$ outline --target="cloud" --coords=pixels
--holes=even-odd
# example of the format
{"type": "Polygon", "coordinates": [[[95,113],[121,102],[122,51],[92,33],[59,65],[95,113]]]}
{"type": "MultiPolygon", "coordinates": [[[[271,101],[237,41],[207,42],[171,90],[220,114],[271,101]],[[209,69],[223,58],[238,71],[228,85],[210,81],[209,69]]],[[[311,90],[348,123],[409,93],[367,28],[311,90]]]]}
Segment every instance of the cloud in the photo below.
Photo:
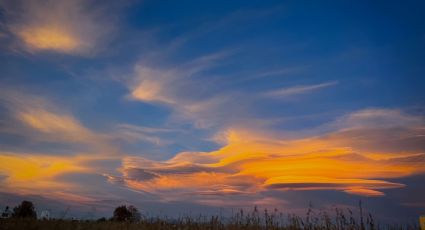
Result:
{"type": "Polygon", "coordinates": [[[220,52],[195,58],[192,60],[174,66],[156,65],[148,61],[142,61],[135,66],[134,75],[126,84],[130,92],[128,96],[131,99],[148,103],[161,105],[172,108],[174,113],[173,118],[177,120],[188,120],[193,121],[196,126],[200,128],[205,128],[215,126],[217,121],[226,116],[233,111],[240,109],[244,103],[241,102],[237,103],[230,99],[233,97],[232,93],[227,92],[216,87],[207,87],[209,80],[205,78],[205,72],[220,64],[224,59],[230,55],[230,52],[220,52]],[[226,111],[222,108],[228,108],[226,111]]]}
{"type": "Polygon", "coordinates": [[[339,130],[332,134],[328,134],[326,138],[336,140],[341,143],[347,143],[345,144],[355,143],[356,149],[360,151],[365,150],[374,151],[376,156],[381,152],[396,152],[407,151],[409,152],[423,150],[424,126],[425,120],[423,116],[419,115],[412,115],[396,109],[365,109],[342,117],[335,122],[329,125],[329,128],[339,130]]]}
{"type": "Polygon", "coordinates": [[[28,93],[18,93],[5,87],[0,94],[0,106],[4,106],[6,109],[0,130],[0,134],[5,134],[23,137],[32,142],[66,144],[61,146],[62,150],[69,148],[73,151],[77,150],[86,152],[101,153],[105,155],[112,155],[120,153],[119,146],[128,143],[147,143],[156,146],[164,146],[174,143],[163,138],[160,135],[181,132],[180,130],[173,129],[144,127],[128,124],[113,124],[108,127],[102,132],[93,130],[85,125],[70,112],[56,105],[40,96],[28,93]]]}
{"type": "Polygon", "coordinates": [[[365,110],[350,114],[337,121],[339,129],[318,136],[295,139],[280,139],[274,135],[261,134],[248,129],[228,130],[226,143],[222,148],[211,152],[183,152],[166,161],[154,161],[139,157],[130,157],[123,160],[121,171],[120,181],[127,187],[157,195],[164,201],[187,199],[201,203],[236,196],[243,197],[247,200],[266,198],[262,194],[269,191],[310,190],[334,190],[362,196],[385,196],[382,190],[403,188],[404,184],[390,181],[395,178],[400,178],[424,173],[425,153],[423,147],[425,140],[425,122],[417,123],[421,118],[392,110],[365,110]],[[376,115],[389,123],[382,122],[375,127],[358,125],[370,121],[376,115]],[[408,147],[405,142],[410,140],[393,137],[411,135],[416,136],[419,144],[408,147]],[[391,123],[393,115],[412,122],[391,123]],[[398,148],[390,149],[380,146],[383,141],[398,148]],[[390,132],[394,127],[403,126],[403,131],[398,133],[390,132]],[[380,130],[376,134],[370,135],[370,129],[380,130]],[[357,140],[361,137],[367,139],[368,144],[357,140]],[[142,172],[139,179],[136,173],[128,173],[135,171],[142,172]],[[347,134],[345,130],[354,130],[357,132],[347,134]],[[348,121],[343,127],[342,120],[348,121]],[[367,116],[357,116],[360,114],[370,114],[367,116]],[[356,122],[351,122],[355,116],[356,122]]]}
{"type": "MultiPolygon", "coordinates": [[[[260,88],[253,87],[249,89],[245,87],[246,81],[254,81],[265,77],[300,71],[301,67],[288,67],[282,70],[264,72],[259,74],[256,70],[246,73],[238,73],[232,72],[232,65],[238,54],[235,50],[223,51],[202,56],[191,57],[183,61],[173,62],[169,61],[176,51],[174,50],[170,53],[158,51],[160,57],[153,58],[148,55],[134,66],[134,73],[126,80],[121,80],[127,86],[129,93],[126,98],[173,109],[169,120],[180,122],[190,121],[196,128],[207,129],[222,128],[228,126],[254,120],[259,116],[256,108],[277,102],[269,98],[294,96],[315,91],[336,85],[338,81],[330,81],[314,85],[297,86],[276,90],[270,90],[271,84],[261,84],[260,88]],[[223,65],[230,70],[227,74],[214,73],[223,65]]],[[[167,51],[167,45],[163,48],[167,51]]]]}
{"type": "Polygon", "coordinates": [[[394,109],[365,109],[360,111],[349,114],[337,120],[333,125],[338,126],[342,128],[357,128],[378,127],[382,128],[387,127],[409,127],[420,126],[424,124],[425,118],[421,116],[416,116],[408,114],[400,110],[394,109]]]}
{"type": "Polygon", "coordinates": [[[31,52],[50,51],[75,55],[92,55],[101,49],[104,44],[111,40],[114,33],[114,26],[117,20],[113,13],[113,9],[97,2],[93,1],[81,1],[83,0],[71,1],[61,0],[57,1],[51,0],[41,1],[37,0],[23,1],[2,1],[1,6],[4,10],[7,21],[7,27],[11,33],[15,35],[21,42],[24,48],[31,52]]]}
{"type": "Polygon", "coordinates": [[[382,189],[401,188],[405,185],[398,183],[393,183],[385,181],[379,180],[375,180],[353,179],[349,179],[314,177],[280,176],[282,177],[274,177],[268,180],[264,183],[267,188],[283,190],[341,190],[350,194],[354,194],[364,196],[381,196],[385,193],[376,190],[378,189],[382,189]]]}
{"type": "MultiPolygon", "coordinates": [[[[45,195],[48,197],[53,197],[60,198],[64,200],[64,196],[72,196],[76,198],[78,194],[74,194],[79,188],[78,184],[63,182],[54,178],[57,176],[65,173],[76,172],[93,172],[93,168],[83,167],[82,162],[93,157],[75,156],[51,156],[43,154],[31,153],[5,152],[0,152],[0,159],[2,163],[0,167],[0,173],[7,175],[7,178],[1,182],[1,192],[8,192],[12,191],[16,194],[30,194],[45,195]],[[71,190],[75,192],[74,193],[66,192],[71,190]]],[[[83,201],[82,196],[80,201],[83,201]]]]}
{"type": "Polygon", "coordinates": [[[59,134],[62,139],[67,140],[81,142],[92,139],[94,135],[91,131],[81,125],[79,122],[69,115],[53,113],[42,109],[37,109],[33,110],[29,110],[24,112],[19,112],[16,117],[22,122],[31,128],[36,130],[42,133],[49,134],[57,135],[59,134]]]}
{"type": "Polygon", "coordinates": [[[11,141],[5,145],[12,150],[6,151],[6,147],[0,153],[0,175],[4,176],[0,182],[1,192],[10,192],[21,195],[37,195],[69,202],[86,203],[94,202],[102,196],[103,192],[93,193],[93,191],[87,193],[88,187],[84,186],[85,181],[64,181],[60,176],[73,173],[100,174],[104,172],[110,172],[108,161],[119,161],[118,149],[108,142],[114,138],[109,135],[96,132],[86,127],[70,113],[65,112],[44,98],[35,95],[19,93],[17,91],[4,88],[0,93],[0,105],[3,110],[2,118],[4,119],[0,128],[0,134],[19,137],[18,142],[11,141]],[[32,148],[25,149],[26,142],[31,142],[30,147],[35,143],[45,143],[49,146],[59,144],[59,148],[54,148],[47,151],[38,151],[32,148]]]}
{"type": "Polygon", "coordinates": [[[127,124],[120,124],[116,126],[113,136],[115,140],[116,139],[123,140],[127,142],[139,142],[141,141],[151,143],[158,146],[163,146],[168,145],[173,143],[173,141],[167,140],[160,137],[161,134],[177,133],[181,133],[183,131],[175,129],[159,128],[145,127],[127,124]]]}
{"type": "Polygon", "coordinates": [[[82,187],[80,183],[63,181],[59,176],[71,173],[91,173],[106,176],[109,182],[151,195],[158,201],[165,202],[184,201],[207,205],[231,204],[242,204],[248,200],[258,202],[268,198],[267,192],[334,190],[362,196],[383,196],[388,189],[404,188],[404,184],[391,180],[425,173],[422,166],[425,162],[425,155],[423,147],[425,135],[425,124],[423,117],[406,113],[400,110],[368,109],[359,111],[343,116],[327,126],[333,130],[316,136],[288,139],[268,130],[258,130],[256,126],[248,127],[237,126],[228,128],[220,137],[223,146],[217,150],[208,152],[182,152],[165,161],[151,160],[136,156],[120,155],[119,149],[108,143],[112,140],[141,141],[157,144],[165,143],[156,135],[182,132],[174,129],[142,127],[126,124],[113,125],[115,132],[100,133],[90,129],[71,114],[59,109],[50,102],[40,97],[27,95],[5,90],[2,95],[2,104],[6,106],[12,122],[5,122],[14,127],[2,126],[2,131],[22,135],[34,141],[66,143],[89,146],[89,152],[74,152],[68,156],[59,156],[52,154],[21,152],[1,152],[0,156],[7,164],[0,168],[0,174],[4,176],[4,187],[22,193],[36,193],[45,194],[48,189],[56,189],[55,197],[84,202],[95,202],[97,195],[74,192],[82,187]],[[117,173],[102,162],[109,159],[116,161],[122,160],[122,164],[117,173]],[[31,184],[33,191],[28,187],[32,179],[39,182],[31,184]]]}
{"type": "MultiPolygon", "coordinates": [[[[127,124],[112,125],[103,132],[96,131],[86,126],[70,112],[64,108],[60,108],[55,104],[43,97],[29,93],[21,93],[17,90],[4,88],[0,93],[0,111],[2,115],[0,130],[0,135],[8,137],[18,137],[17,141],[10,141],[6,143],[2,143],[2,147],[6,147],[0,153],[1,192],[12,192],[23,196],[28,195],[38,195],[59,200],[83,204],[98,204],[99,200],[106,199],[125,199],[118,193],[114,192],[115,187],[106,181],[102,175],[106,173],[113,173],[124,155],[121,151],[119,141],[132,142],[147,142],[162,145],[167,143],[155,135],[165,133],[175,133],[181,131],[172,129],[143,127],[127,124]],[[65,175],[85,174],[84,179],[69,181],[65,175]],[[38,150],[32,148],[36,144],[41,144],[42,148],[38,150]],[[98,191],[98,186],[106,186],[106,190],[98,191]],[[44,146],[49,146],[48,151],[44,146]]],[[[126,170],[125,177],[136,179],[152,179],[154,175],[139,169],[135,168],[126,170]]]]}
{"type": "MultiPolygon", "coordinates": [[[[193,123],[196,128],[207,129],[220,128],[228,126],[252,121],[263,122],[255,118],[256,109],[261,103],[260,101],[267,99],[263,96],[270,94],[264,90],[252,91],[248,91],[244,88],[234,87],[230,90],[227,85],[236,84],[240,84],[240,79],[229,76],[217,76],[211,73],[216,67],[225,64],[235,53],[224,51],[194,58],[179,64],[167,65],[163,63],[158,64],[149,60],[143,60],[136,64],[134,70],[134,74],[130,79],[125,82],[129,90],[128,98],[130,99],[167,107],[172,109],[171,120],[179,122],[186,121],[193,123]]],[[[291,91],[298,89],[293,94],[315,90],[337,84],[337,82],[328,82],[323,84],[301,87],[294,87],[291,91]]]]}
{"type": "Polygon", "coordinates": [[[292,86],[294,87],[283,88],[275,90],[273,90],[264,94],[267,97],[283,98],[300,94],[303,94],[318,90],[336,85],[337,83],[338,85],[338,81],[332,81],[330,82],[326,82],[318,84],[310,85],[292,86]]]}
{"type": "MultiPolygon", "coordinates": [[[[177,104],[184,106],[192,101],[192,95],[188,95],[184,90],[189,90],[193,89],[197,82],[194,78],[194,76],[199,76],[202,72],[212,68],[220,60],[229,55],[227,52],[219,52],[214,54],[202,56],[194,59],[186,63],[181,64],[175,67],[170,67],[166,68],[159,66],[155,67],[153,64],[146,61],[139,63],[135,66],[135,76],[128,84],[131,90],[130,97],[133,99],[149,102],[156,102],[168,104],[177,104]]],[[[200,94],[200,92],[196,91],[191,94],[200,94]]]]}
{"type": "MultiPolygon", "coordinates": [[[[0,175],[5,175],[5,177],[0,183],[0,193],[10,193],[21,197],[21,199],[36,196],[57,201],[72,206],[76,205],[81,207],[94,207],[101,208],[107,206],[107,211],[109,212],[117,200],[124,200],[127,193],[113,190],[115,188],[105,181],[101,173],[110,171],[109,165],[102,164],[106,161],[119,161],[119,158],[107,156],[80,153],[71,155],[60,156],[38,152],[8,152],[0,151],[0,159],[2,163],[0,166],[0,175]]],[[[11,201],[6,199],[1,201],[7,201],[11,201]]]]}
{"type": "Polygon", "coordinates": [[[1,94],[2,98],[0,102],[7,108],[7,120],[0,130],[0,133],[6,133],[24,137],[32,141],[52,143],[61,143],[70,144],[79,147],[85,146],[90,151],[102,151],[106,154],[118,151],[107,142],[112,138],[110,136],[93,131],[85,126],[69,112],[64,111],[44,98],[35,95],[19,93],[5,88],[1,94]]]}

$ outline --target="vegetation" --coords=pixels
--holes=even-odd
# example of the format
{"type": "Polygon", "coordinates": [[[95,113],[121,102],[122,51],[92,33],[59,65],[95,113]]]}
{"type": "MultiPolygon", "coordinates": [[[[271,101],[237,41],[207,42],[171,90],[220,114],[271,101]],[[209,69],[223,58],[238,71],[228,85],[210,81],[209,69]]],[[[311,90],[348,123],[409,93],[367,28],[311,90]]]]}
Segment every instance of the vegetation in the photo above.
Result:
{"type": "Polygon", "coordinates": [[[37,215],[35,211],[35,208],[32,202],[28,201],[22,201],[22,203],[14,208],[13,211],[12,217],[17,218],[27,218],[36,219],[37,217],[37,215]]]}
{"type": "Polygon", "coordinates": [[[133,222],[140,221],[141,217],[141,215],[137,208],[131,205],[128,207],[124,205],[118,207],[114,210],[113,217],[112,219],[116,221],[128,221],[133,222]]]}
{"type": "Polygon", "coordinates": [[[335,209],[335,213],[331,215],[323,211],[316,212],[311,208],[309,208],[304,218],[296,215],[285,215],[276,209],[271,212],[267,210],[259,211],[256,207],[253,211],[246,213],[242,210],[228,218],[214,216],[208,217],[204,216],[194,217],[187,217],[175,219],[155,217],[157,218],[142,217],[138,211],[134,206],[118,206],[113,213],[113,217],[109,219],[103,218],[96,220],[65,220],[61,219],[41,220],[37,220],[33,218],[8,218],[0,219],[0,230],[52,230],[56,229],[65,230],[72,230],[76,229],[83,230],[117,230],[121,229],[132,230],[205,230],[237,230],[241,229],[248,230],[333,230],[351,230],[404,229],[408,230],[419,229],[418,224],[408,225],[380,225],[376,223],[373,217],[369,214],[363,217],[361,206],[359,216],[354,215],[351,210],[347,210],[335,209]]]}

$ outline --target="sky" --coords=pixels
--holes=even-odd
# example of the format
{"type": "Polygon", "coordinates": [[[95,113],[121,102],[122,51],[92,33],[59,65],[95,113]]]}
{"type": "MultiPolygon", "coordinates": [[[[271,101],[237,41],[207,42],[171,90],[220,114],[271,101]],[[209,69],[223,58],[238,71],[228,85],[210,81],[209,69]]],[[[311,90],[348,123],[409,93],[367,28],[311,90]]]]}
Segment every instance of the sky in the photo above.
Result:
{"type": "Polygon", "coordinates": [[[170,216],[226,213],[239,208],[276,208],[286,213],[305,213],[310,203],[314,208],[329,210],[339,207],[356,210],[359,201],[381,221],[412,221],[425,212],[425,54],[425,1],[188,1],[0,0],[0,207],[17,205],[23,199],[33,200],[38,210],[49,210],[58,217],[67,210],[66,215],[87,218],[111,215],[113,208],[121,204],[134,204],[145,214],[170,216]]]}

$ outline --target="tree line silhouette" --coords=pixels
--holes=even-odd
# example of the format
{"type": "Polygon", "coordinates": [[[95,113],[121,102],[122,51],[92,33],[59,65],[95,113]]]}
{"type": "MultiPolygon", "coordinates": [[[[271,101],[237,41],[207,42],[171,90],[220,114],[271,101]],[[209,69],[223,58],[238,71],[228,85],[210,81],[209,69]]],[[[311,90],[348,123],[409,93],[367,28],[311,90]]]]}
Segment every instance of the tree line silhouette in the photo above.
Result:
{"type": "MultiPolygon", "coordinates": [[[[37,219],[37,213],[34,205],[31,201],[23,200],[21,204],[15,207],[11,211],[9,206],[6,206],[4,210],[1,215],[2,218],[18,218],[33,219],[37,219]]],[[[122,222],[122,221],[126,221],[135,222],[141,220],[141,214],[135,206],[131,205],[127,206],[126,205],[122,205],[115,208],[112,218],[110,220],[122,222]]],[[[98,221],[106,220],[106,218],[102,218],[98,221]]]]}

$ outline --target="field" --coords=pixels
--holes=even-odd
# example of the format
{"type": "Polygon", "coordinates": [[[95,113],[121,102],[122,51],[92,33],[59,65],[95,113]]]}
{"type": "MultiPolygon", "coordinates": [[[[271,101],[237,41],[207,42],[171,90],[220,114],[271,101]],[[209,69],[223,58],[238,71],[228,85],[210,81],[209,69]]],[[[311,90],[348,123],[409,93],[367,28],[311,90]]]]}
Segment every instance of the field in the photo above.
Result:
{"type": "Polygon", "coordinates": [[[200,216],[195,218],[189,217],[176,219],[164,218],[148,218],[144,217],[137,221],[123,221],[121,222],[103,219],[95,220],[43,220],[14,218],[6,219],[0,219],[0,230],[87,230],[119,230],[123,229],[128,230],[144,229],[149,230],[222,230],[226,229],[233,230],[237,230],[241,229],[248,230],[266,229],[275,230],[283,229],[292,230],[302,229],[309,230],[340,230],[347,229],[351,230],[400,229],[421,229],[417,223],[401,225],[383,225],[376,223],[371,214],[363,216],[355,216],[351,210],[345,212],[341,210],[336,209],[334,215],[329,215],[324,212],[316,213],[309,209],[304,217],[293,215],[285,215],[277,211],[269,212],[266,210],[262,212],[255,210],[248,213],[241,211],[229,218],[224,218],[216,216],[208,217],[200,216]]]}

